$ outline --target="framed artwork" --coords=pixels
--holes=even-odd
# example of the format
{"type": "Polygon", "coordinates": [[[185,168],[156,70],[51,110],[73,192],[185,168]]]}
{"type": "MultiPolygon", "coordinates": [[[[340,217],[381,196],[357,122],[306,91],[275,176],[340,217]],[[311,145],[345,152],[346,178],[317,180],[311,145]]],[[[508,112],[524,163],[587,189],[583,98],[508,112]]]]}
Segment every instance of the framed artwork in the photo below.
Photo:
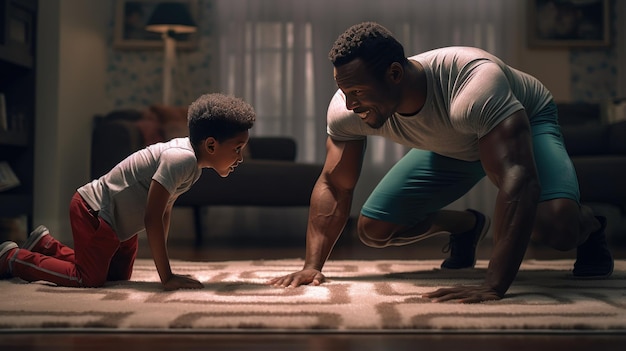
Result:
{"type": "MultiPolygon", "coordinates": [[[[196,0],[169,0],[165,1],[153,0],[117,0],[116,4],[114,26],[114,36],[113,45],[115,49],[130,50],[155,49],[163,50],[164,42],[161,34],[146,30],[145,27],[149,19],[157,4],[161,2],[180,2],[185,4],[188,8],[189,12],[196,23],[198,23],[198,4],[196,0]]],[[[197,46],[197,33],[189,34],[175,34],[176,44],[176,48],[184,50],[195,49],[197,46]]]]}
{"type": "Polygon", "coordinates": [[[529,5],[528,12],[528,43],[530,47],[538,48],[573,47],[604,47],[610,45],[610,0],[527,0],[529,5]]]}

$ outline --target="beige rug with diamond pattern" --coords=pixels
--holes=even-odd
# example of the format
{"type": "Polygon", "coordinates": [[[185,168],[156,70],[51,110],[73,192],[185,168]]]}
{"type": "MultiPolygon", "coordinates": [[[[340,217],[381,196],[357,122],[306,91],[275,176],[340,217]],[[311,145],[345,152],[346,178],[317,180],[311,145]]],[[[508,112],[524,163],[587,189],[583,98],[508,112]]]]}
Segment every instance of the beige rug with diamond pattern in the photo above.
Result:
{"type": "Polygon", "coordinates": [[[388,260],[356,261],[328,261],[325,270],[328,282],[320,286],[307,286],[290,289],[275,288],[264,284],[271,278],[301,269],[303,262],[296,259],[264,261],[194,262],[172,261],[173,271],[193,275],[205,284],[204,290],[167,292],[162,291],[152,260],[137,260],[132,281],[110,283],[99,289],[82,289],[57,287],[45,282],[26,283],[16,278],[0,281],[0,332],[14,332],[20,330],[70,330],[135,331],[264,332],[280,331],[294,332],[427,331],[581,331],[626,332],[626,260],[617,261],[614,275],[608,280],[578,280],[570,278],[571,260],[525,261],[515,282],[504,300],[471,305],[452,303],[432,303],[420,297],[422,293],[442,287],[458,284],[477,284],[484,278],[487,261],[479,261],[474,270],[444,271],[439,269],[440,260],[412,261],[388,260]]]}

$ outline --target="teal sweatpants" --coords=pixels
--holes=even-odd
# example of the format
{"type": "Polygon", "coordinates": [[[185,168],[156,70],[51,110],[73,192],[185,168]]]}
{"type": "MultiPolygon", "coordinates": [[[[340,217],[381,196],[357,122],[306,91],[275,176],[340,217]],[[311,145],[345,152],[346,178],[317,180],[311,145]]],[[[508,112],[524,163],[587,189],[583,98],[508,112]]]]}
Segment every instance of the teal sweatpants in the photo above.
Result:
{"type": "MultiPolygon", "coordinates": [[[[465,161],[442,156],[431,151],[412,149],[390,169],[370,195],[361,211],[362,215],[379,220],[410,226],[422,221],[426,216],[439,210],[460,198],[485,176],[485,172],[480,161],[465,161]]],[[[533,141],[534,155],[542,190],[539,202],[563,197],[580,202],[579,187],[575,170],[565,148],[558,120],[556,104],[552,102],[530,119],[533,141]]]]}

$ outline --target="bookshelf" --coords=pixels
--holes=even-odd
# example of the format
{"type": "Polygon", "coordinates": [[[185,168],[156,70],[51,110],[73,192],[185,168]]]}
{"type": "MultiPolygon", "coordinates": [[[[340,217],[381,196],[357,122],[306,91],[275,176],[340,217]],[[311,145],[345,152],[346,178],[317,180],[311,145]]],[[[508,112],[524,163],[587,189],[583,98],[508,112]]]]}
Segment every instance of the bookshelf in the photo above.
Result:
{"type": "Polygon", "coordinates": [[[26,216],[28,228],[32,227],[34,176],[34,134],[36,90],[35,59],[37,10],[38,4],[37,0],[0,0],[0,96],[0,149],[0,161],[8,164],[19,180],[19,185],[0,191],[0,219],[26,216]]]}

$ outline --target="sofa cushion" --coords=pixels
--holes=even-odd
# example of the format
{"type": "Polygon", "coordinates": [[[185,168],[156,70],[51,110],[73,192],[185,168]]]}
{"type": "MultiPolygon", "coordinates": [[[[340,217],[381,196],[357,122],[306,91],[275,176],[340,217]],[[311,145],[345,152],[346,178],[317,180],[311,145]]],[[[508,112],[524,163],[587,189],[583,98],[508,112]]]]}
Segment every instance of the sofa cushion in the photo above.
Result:
{"type": "Polygon", "coordinates": [[[161,124],[161,130],[165,141],[175,138],[188,136],[187,117],[187,107],[177,106],[169,106],[158,104],[154,104],[149,107],[148,111],[154,114],[161,124]]]}
{"type": "Polygon", "coordinates": [[[566,148],[570,156],[589,155],[598,155],[607,154],[609,147],[608,130],[606,125],[579,125],[573,126],[562,126],[562,132],[566,148]]]}
{"type": "Polygon", "coordinates": [[[626,208],[626,182],[624,182],[624,171],[626,164],[626,156],[612,155],[606,155],[604,156],[582,156],[572,158],[576,171],[580,187],[581,197],[581,201],[586,202],[591,202],[608,203],[626,208]]]}
{"type": "Polygon", "coordinates": [[[322,165],[298,163],[285,161],[255,160],[241,163],[234,172],[227,177],[221,177],[212,169],[204,169],[201,178],[194,184],[190,190],[179,197],[176,202],[175,206],[191,206],[199,204],[208,206],[212,205],[233,206],[308,206],[312,189],[322,169],[322,165]]]}
{"type": "Polygon", "coordinates": [[[116,121],[120,120],[129,121],[136,121],[144,118],[143,112],[133,109],[121,109],[120,110],[116,110],[110,112],[104,116],[96,116],[99,118],[103,119],[107,121],[116,121]]]}
{"type": "Polygon", "coordinates": [[[274,160],[289,161],[295,161],[297,154],[297,146],[294,139],[287,137],[254,137],[249,140],[248,147],[243,150],[248,150],[249,154],[247,155],[252,159],[274,160]]]}
{"type": "Polygon", "coordinates": [[[140,131],[143,136],[145,146],[153,144],[159,142],[164,141],[164,136],[161,128],[161,124],[154,114],[142,111],[142,118],[136,121],[135,124],[140,131]]]}
{"type": "Polygon", "coordinates": [[[626,121],[619,122],[609,125],[609,141],[611,153],[618,154],[622,154],[626,155],[626,121]]]}
{"type": "Polygon", "coordinates": [[[564,126],[567,125],[597,125],[601,123],[601,111],[600,104],[596,103],[575,102],[573,103],[557,103],[559,123],[564,126]]]}

